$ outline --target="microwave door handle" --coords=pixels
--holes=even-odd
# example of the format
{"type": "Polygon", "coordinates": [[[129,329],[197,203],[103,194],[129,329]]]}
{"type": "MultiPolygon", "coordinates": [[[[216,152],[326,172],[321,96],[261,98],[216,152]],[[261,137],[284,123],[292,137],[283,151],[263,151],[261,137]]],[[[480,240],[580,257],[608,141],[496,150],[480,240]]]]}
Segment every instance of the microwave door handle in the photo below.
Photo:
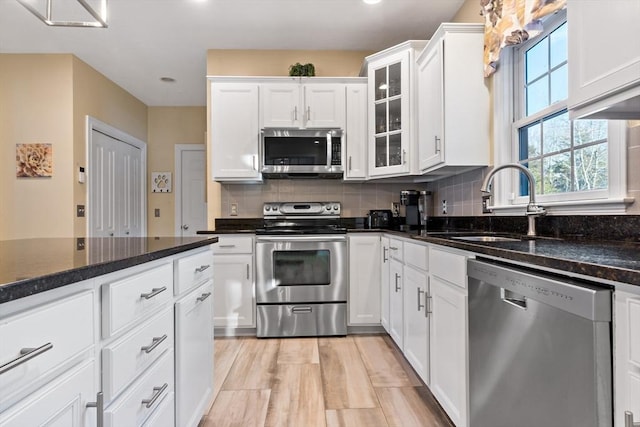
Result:
{"type": "Polygon", "coordinates": [[[326,136],[327,140],[327,167],[330,168],[332,163],[332,135],[330,131],[328,131],[326,136]]]}

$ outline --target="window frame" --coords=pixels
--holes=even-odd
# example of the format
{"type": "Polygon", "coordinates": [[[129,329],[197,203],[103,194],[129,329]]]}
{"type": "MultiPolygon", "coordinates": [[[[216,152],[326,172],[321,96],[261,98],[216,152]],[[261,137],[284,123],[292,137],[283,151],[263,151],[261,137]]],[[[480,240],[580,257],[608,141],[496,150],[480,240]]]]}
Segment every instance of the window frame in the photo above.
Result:
{"type": "MultiPolygon", "coordinates": [[[[546,18],[544,23],[545,29],[541,34],[522,44],[504,49],[501,54],[500,67],[493,76],[494,130],[494,165],[519,162],[519,129],[527,124],[559,111],[568,107],[568,100],[559,101],[523,119],[519,114],[525,109],[523,82],[524,52],[567,21],[565,10],[546,18]],[[517,85],[523,88],[516,91],[517,85]]],[[[626,212],[626,206],[634,201],[626,195],[626,172],[627,130],[626,121],[611,119],[608,123],[608,188],[600,190],[536,195],[536,202],[547,209],[548,214],[621,214],[626,212]]],[[[494,195],[491,208],[498,214],[510,215],[523,212],[529,200],[528,196],[519,196],[519,175],[517,171],[509,169],[499,172],[494,179],[494,195]]],[[[571,52],[569,52],[568,77],[571,78],[571,52]]]]}

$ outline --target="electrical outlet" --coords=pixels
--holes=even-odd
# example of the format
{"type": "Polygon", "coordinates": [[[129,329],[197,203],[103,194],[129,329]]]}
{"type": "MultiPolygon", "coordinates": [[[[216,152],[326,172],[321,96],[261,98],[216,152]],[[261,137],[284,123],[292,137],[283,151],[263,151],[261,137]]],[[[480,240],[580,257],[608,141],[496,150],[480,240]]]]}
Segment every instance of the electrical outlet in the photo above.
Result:
{"type": "Polygon", "coordinates": [[[447,214],[447,202],[444,198],[442,201],[442,214],[447,214]]]}
{"type": "Polygon", "coordinates": [[[400,208],[399,207],[399,203],[397,202],[392,202],[391,204],[391,208],[392,214],[394,217],[398,217],[400,208]]]}
{"type": "Polygon", "coordinates": [[[482,198],[482,213],[484,214],[488,213],[492,213],[492,211],[489,207],[491,204],[491,195],[483,195],[482,198]]]}
{"type": "Polygon", "coordinates": [[[84,237],[80,237],[76,239],[76,248],[78,251],[86,249],[85,248],[85,239],[84,237]]]}
{"type": "Polygon", "coordinates": [[[231,205],[230,212],[230,216],[237,216],[238,214],[238,207],[237,203],[232,203],[231,205]]]}
{"type": "Polygon", "coordinates": [[[154,211],[154,216],[156,217],[160,217],[160,210],[159,208],[155,208],[154,211]]]}
{"type": "Polygon", "coordinates": [[[85,215],[85,206],[83,205],[77,205],[77,217],[84,217],[85,215]]]}

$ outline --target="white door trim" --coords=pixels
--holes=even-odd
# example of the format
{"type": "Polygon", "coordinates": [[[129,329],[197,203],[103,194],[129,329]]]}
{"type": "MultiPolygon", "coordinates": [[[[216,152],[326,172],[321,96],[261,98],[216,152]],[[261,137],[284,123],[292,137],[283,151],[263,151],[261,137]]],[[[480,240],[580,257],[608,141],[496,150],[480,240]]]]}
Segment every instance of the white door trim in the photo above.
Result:
{"type": "MultiPolygon", "coordinates": [[[[147,146],[145,142],[126,133],[91,116],[86,115],[86,151],[87,155],[85,160],[86,170],[86,189],[87,187],[86,207],[85,212],[91,212],[91,182],[92,172],[90,166],[92,163],[94,153],[93,130],[97,131],[115,139],[136,147],[140,149],[141,153],[141,168],[142,172],[141,193],[141,200],[140,201],[142,209],[140,221],[142,232],[142,236],[147,236],[147,186],[146,182],[147,168],[147,146]]],[[[92,237],[93,224],[92,215],[85,215],[88,216],[86,237],[92,237]]]]}
{"type": "Polygon", "coordinates": [[[181,218],[182,196],[181,180],[182,170],[181,153],[184,151],[202,151],[206,154],[206,144],[175,144],[174,152],[175,172],[174,186],[175,192],[175,200],[174,229],[176,237],[181,235],[181,218]]]}

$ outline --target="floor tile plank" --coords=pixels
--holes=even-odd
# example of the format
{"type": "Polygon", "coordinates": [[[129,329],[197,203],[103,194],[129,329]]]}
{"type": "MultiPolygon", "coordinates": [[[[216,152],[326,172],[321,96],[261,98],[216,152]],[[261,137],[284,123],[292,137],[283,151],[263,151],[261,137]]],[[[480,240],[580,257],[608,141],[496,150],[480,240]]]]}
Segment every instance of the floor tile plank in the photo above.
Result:
{"type": "Polygon", "coordinates": [[[323,339],[319,341],[320,362],[322,367],[322,379],[325,395],[325,404],[327,409],[366,408],[380,407],[358,349],[353,340],[349,337],[344,338],[333,338],[323,339]]]}
{"type": "Polygon", "coordinates": [[[217,396],[236,358],[242,343],[242,339],[232,338],[218,338],[216,337],[214,341],[214,384],[213,399],[217,396]]]}
{"type": "Polygon", "coordinates": [[[286,339],[282,339],[278,355],[277,362],[279,364],[319,364],[318,343],[318,338],[288,338],[286,339]]]}
{"type": "Polygon", "coordinates": [[[237,356],[228,375],[222,386],[222,390],[270,389],[276,369],[277,356],[280,344],[280,339],[252,340],[243,340],[237,356]]]}
{"type": "Polygon", "coordinates": [[[350,409],[328,410],[326,412],[327,427],[388,427],[383,411],[379,408],[375,408],[371,409],[350,409]]]}
{"type": "Polygon", "coordinates": [[[275,378],[266,419],[265,426],[273,427],[288,426],[292,427],[305,426],[314,426],[321,427],[325,425],[325,413],[320,366],[316,364],[279,364],[275,378]]]}
{"type": "Polygon", "coordinates": [[[248,390],[226,391],[222,390],[218,395],[211,410],[201,427],[263,427],[265,423],[270,395],[270,390],[248,390]]]}
{"type": "Polygon", "coordinates": [[[365,366],[372,383],[373,387],[400,387],[421,386],[422,384],[413,370],[408,364],[403,367],[404,357],[397,358],[394,349],[382,336],[355,336],[354,340],[361,354],[365,366]]]}
{"type": "Polygon", "coordinates": [[[382,388],[375,389],[388,423],[390,427],[453,427],[453,425],[445,418],[440,415],[440,409],[435,402],[426,388],[422,387],[382,388]]]}

